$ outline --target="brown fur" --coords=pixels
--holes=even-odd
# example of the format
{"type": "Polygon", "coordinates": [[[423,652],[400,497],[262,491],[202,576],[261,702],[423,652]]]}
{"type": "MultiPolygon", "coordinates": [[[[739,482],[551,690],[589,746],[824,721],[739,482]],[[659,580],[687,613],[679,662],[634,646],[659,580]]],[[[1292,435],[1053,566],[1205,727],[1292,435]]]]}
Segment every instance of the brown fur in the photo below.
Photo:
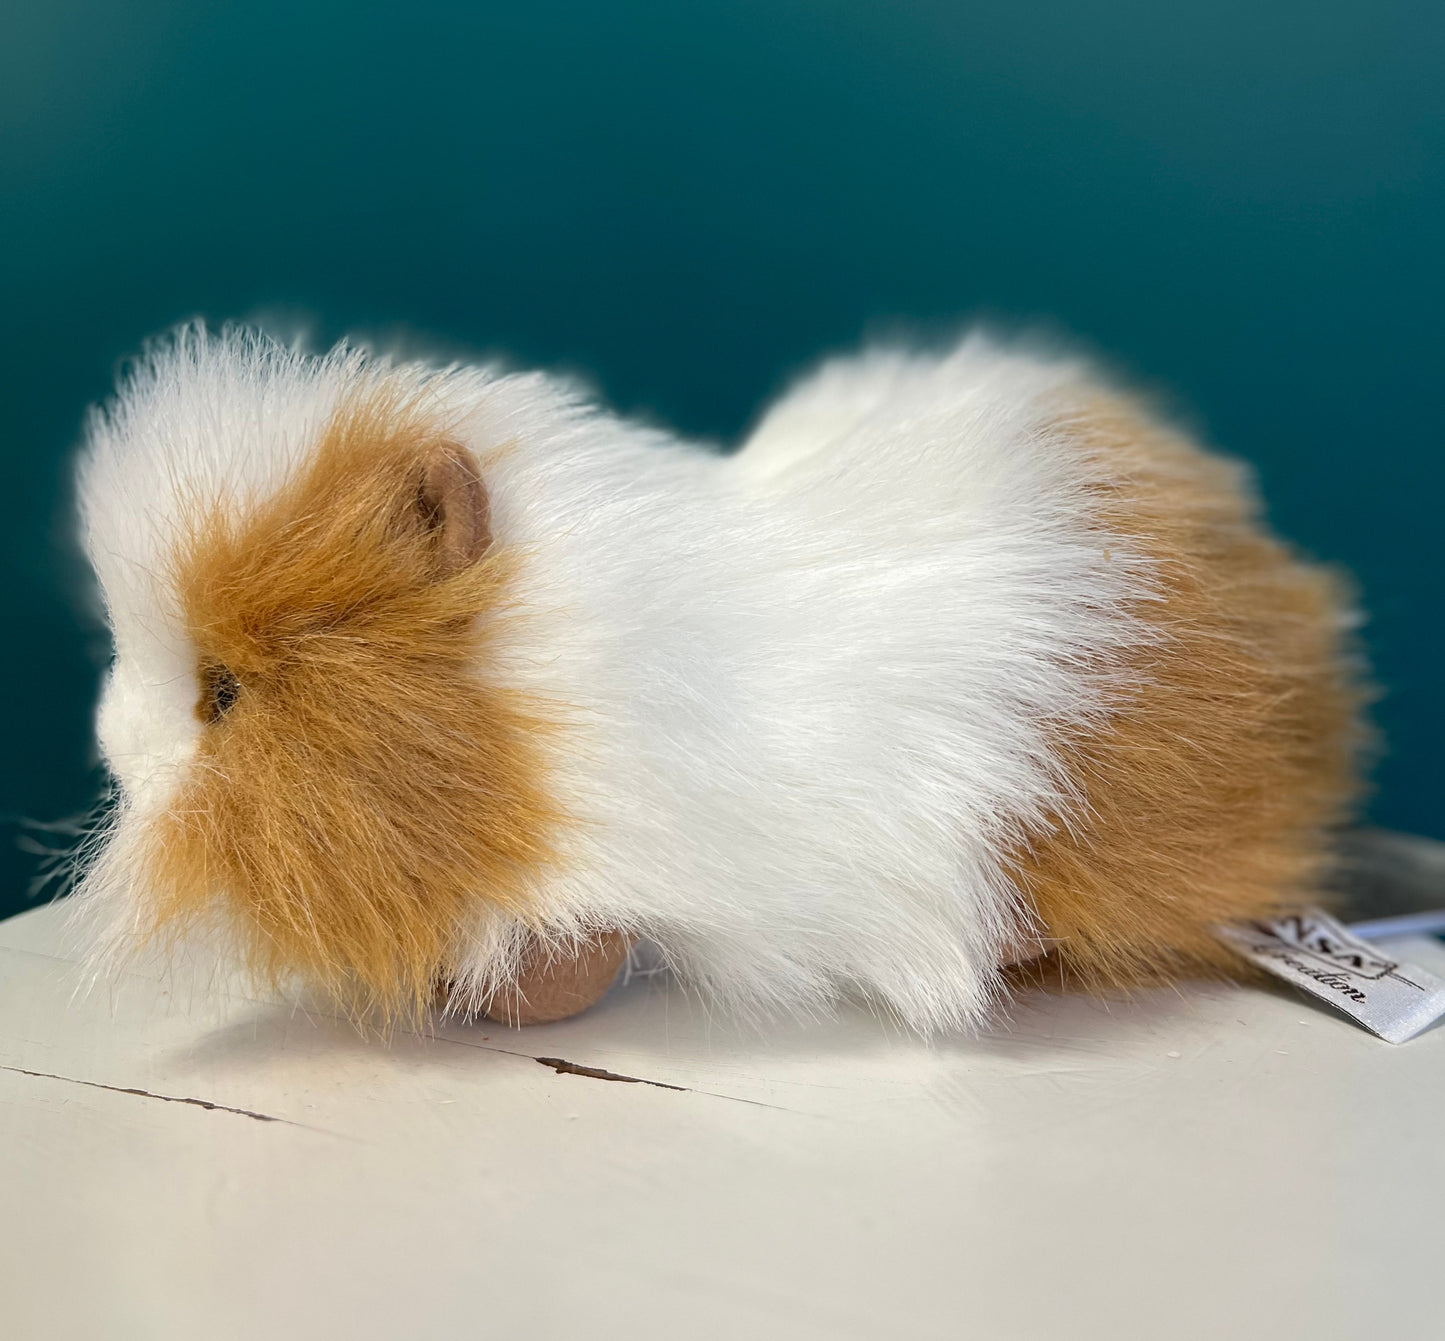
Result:
{"type": "Polygon", "coordinates": [[[221,906],[251,965],[271,978],[298,971],[357,1011],[409,1015],[429,1008],[437,976],[451,962],[481,899],[526,917],[525,872],[549,859],[548,833],[560,817],[549,798],[539,748],[542,713],[484,678],[488,638],[506,616],[513,557],[487,545],[485,500],[474,464],[430,425],[422,408],[383,385],[338,412],[308,465],[274,497],[247,513],[227,498],[198,501],[174,560],[174,579],[201,662],[203,738],[179,800],[157,825],[151,913],[157,926],[187,922],[221,906]]]}
{"type": "Polygon", "coordinates": [[[1126,669],[1137,688],[1107,731],[1062,744],[1086,806],[1018,856],[1023,886],[1053,945],[1049,955],[1028,970],[1036,979],[1073,980],[1098,988],[1196,973],[1238,973],[1240,962],[1210,932],[1217,922],[1270,915],[1316,899],[1330,834],[1352,799],[1362,696],[1352,669],[1342,593],[1332,572],[1300,562],[1261,528],[1248,483],[1235,463],[1204,453],[1121,401],[1107,400],[1057,428],[1090,455],[1096,467],[1101,528],[1137,539],[1136,549],[1155,563],[1156,600],[1139,602],[1134,613],[1163,636],[1126,669]]]}

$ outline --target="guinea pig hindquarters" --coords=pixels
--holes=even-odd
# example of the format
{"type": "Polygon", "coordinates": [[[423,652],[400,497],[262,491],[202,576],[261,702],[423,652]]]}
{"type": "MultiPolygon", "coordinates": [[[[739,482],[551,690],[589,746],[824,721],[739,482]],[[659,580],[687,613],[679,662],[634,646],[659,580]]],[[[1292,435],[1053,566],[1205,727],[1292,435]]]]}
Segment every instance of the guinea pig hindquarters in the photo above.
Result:
{"type": "Polygon", "coordinates": [[[866,994],[921,1030],[978,1023],[1001,991],[1001,964],[1037,943],[1099,983],[1216,965],[1210,924],[1287,905],[1306,890],[1347,787],[1353,694],[1338,650],[1338,612],[1328,583],[1260,533],[1234,471],[1157,426],[1070,365],[1009,353],[975,337],[946,358],[882,353],[829,365],[782,400],[739,454],[725,458],[593,410],[548,378],[391,365],[344,351],[314,360],[248,336],[186,333],[155,355],[93,428],[82,488],[92,554],[112,612],[118,656],[101,716],[101,738],[126,796],[115,841],[85,885],[118,925],[144,930],[203,917],[224,927],[252,964],[393,1010],[415,1008],[445,978],[458,1008],[492,1009],[524,980],[540,946],[552,963],[642,934],[710,998],[744,1012],[823,1011],[842,994],[866,994]]]}
{"type": "MultiPolygon", "coordinates": [[[[870,665],[869,693],[901,691],[888,710],[898,733],[892,776],[909,771],[913,790],[893,797],[893,816],[916,815],[948,787],[948,801],[926,816],[941,835],[951,814],[964,822],[951,838],[968,904],[997,903],[990,934],[1020,914],[1050,950],[1050,974],[1100,987],[1236,969],[1214,925],[1279,912],[1316,896],[1330,836],[1354,796],[1361,696],[1347,607],[1333,574],[1299,561],[1264,531],[1246,473],[1237,464],[1204,452],[1072,363],[1019,357],[975,337],[941,360],[882,353],[830,364],[776,407],[736,462],[756,489],[790,498],[813,519],[840,516],[838,560],[868,574],[876,596],[863,610],[839,591],[836,625],[870,665]]],[[[970,1016],[959,994],[947,1009],[970,1016]]]]}

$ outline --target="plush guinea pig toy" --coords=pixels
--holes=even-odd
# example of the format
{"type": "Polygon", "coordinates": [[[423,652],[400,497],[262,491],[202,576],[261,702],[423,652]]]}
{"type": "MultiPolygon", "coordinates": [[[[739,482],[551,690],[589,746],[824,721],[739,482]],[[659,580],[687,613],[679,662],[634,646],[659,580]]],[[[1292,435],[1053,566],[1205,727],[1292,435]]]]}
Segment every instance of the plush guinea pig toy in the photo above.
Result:
{"type": "Polygon", "coordinates": [[[655,944],[678,975],[715,1003],[749,1014],[822,1011],[844,996],[865,998],[922,1031],[979,1025],[1002,998],[1017,963],[1035,958],[1049,976],[1102,986],[1229,969],[1214,924],[1286,911],[1311,895],[1351,785],[1357,702],[1336,584],[1265,533],[1241,469],[1202,450],[1074,362],[1017,351],[976,335],[943,357],[881,350],[826,364],[776,403],[741,450],[726,457],[604,413],[549,376],[393,362],[346,347],[316,358],[243,331],[184,330],[152,351],[90,425],[80,487],[88,548],[105,595],[117,650],[98,724],[119,794],[113,821],[80,891],[106,950],[197,927],[218,935],[263,976],[305,981],[361,1016],[415,1017],[444,995],[452,1010],[523,1021],[558,1018],[597,999],[639,937],[655,944]]]}

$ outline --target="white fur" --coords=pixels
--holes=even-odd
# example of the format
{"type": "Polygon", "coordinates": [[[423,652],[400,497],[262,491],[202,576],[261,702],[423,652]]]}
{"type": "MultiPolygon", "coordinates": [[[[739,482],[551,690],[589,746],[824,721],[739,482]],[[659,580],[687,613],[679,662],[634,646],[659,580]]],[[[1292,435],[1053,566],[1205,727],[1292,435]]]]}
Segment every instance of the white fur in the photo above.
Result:
{"type": "MultiPolygon", "coordinates": [[[[751,1013],[824,1010],[842,994],[864,994],[922,1030],[978,1023],[998,993],[1000,959],[1027,928],[1007,859],[1026,838],[1076,802],[1051,739],[1096,724],[1113,703],[1113,667],[1148,633],[1128,610],[1151,586],[1147,563],[1100,527],[1086,487],[1089,465],[1056,426],[1089,390],[1078,366],[1008,351],[976,335],[944,357],[883,350],[827,364],[777,403],[739,454],[723,457],[590,408],[573,389],[545,376],[407,367],[484,465],[496,540],[523,552],[518,617],[507,619],[495,676],[551,701],[567,723],[554,748],[552,787],[575,823],[561,834],[566,861],[539,878],[535,894],[560,939],[613,925],[652,939],[682,976],[722,1006],[751,1013]]],[[[187,491],[227,489],[240,509],[273,489],[304,459],[341,394],[384,366],[345,349],[316,360],[239,333],[214,338],[189,330],[155,352],[92,426],[81,486],[88,541],[114,624],[118,660],[99,716],[102,744],[126,795],[120,836],[170,796],[197,740],[195,662],[162,573],[187,491]]],[[[484,999],[513,968],[515,931],[500,915],[481,916],[460,972],[464,993],[484,999]]],[[[111,862],[90,882],[89,897],[125,905],[131,879],[111,862]]]]}

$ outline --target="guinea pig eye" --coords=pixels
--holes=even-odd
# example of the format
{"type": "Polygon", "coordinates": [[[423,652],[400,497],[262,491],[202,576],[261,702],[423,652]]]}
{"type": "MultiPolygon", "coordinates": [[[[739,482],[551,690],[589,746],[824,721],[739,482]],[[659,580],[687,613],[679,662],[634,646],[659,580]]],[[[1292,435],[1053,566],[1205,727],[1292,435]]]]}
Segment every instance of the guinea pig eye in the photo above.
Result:
{"type": "Polygon", "coordinates": [[[240,694],[240,684],[235,675],[226,667],[218,664],[209,664],[202,669],[202,690],[197,712],[202,721],[213,726],[231,710],[240,694]]]}

